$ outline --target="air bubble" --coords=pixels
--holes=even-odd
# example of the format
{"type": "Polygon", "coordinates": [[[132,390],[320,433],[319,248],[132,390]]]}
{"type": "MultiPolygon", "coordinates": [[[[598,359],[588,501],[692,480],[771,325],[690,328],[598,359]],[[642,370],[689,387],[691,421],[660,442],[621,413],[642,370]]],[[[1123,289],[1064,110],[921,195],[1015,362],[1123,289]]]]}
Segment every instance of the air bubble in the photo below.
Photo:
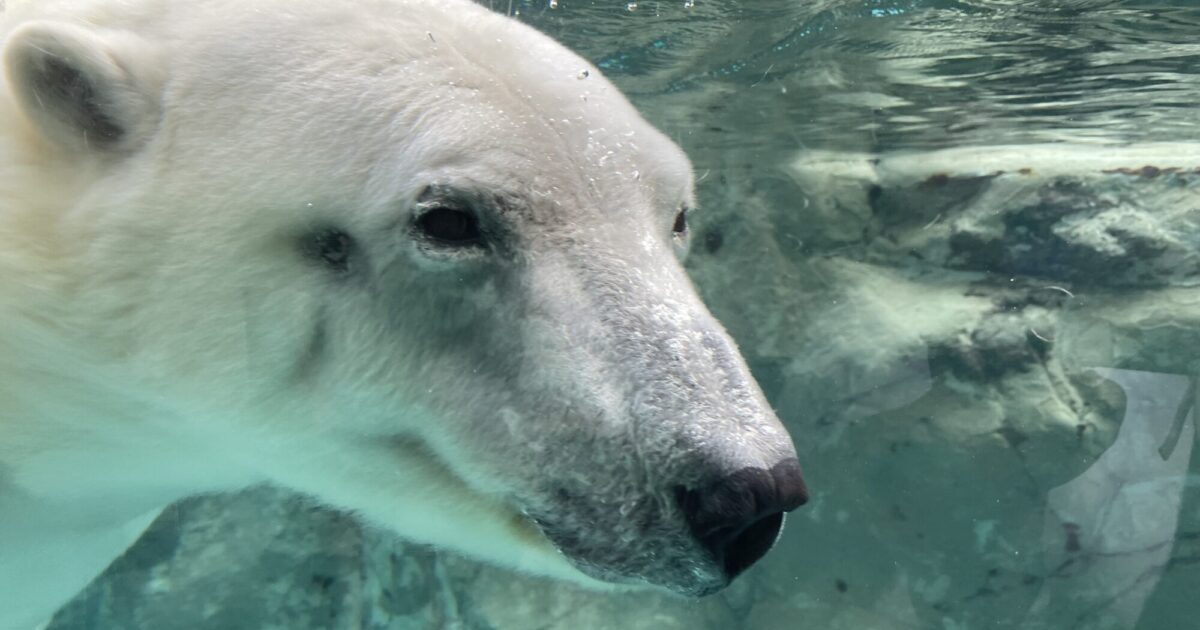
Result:
{"type": "Polygon", "coordinates": [[[628,11],[636,11],[638,7],[638,3],[636,1],[634,2],[629,2],[626,7],[628,11]]]}
{"type": "Polygon", "coordinates": [[[689,9],[693,8],[695,4],[694,0],[684,0],[683,7],[685,9],[689,9]]]}
{"type": "Polygon", "coordinates": [[[558,0],[549,0],[548,5],[549,9],[556,9],[558,6],[558,0]]]}

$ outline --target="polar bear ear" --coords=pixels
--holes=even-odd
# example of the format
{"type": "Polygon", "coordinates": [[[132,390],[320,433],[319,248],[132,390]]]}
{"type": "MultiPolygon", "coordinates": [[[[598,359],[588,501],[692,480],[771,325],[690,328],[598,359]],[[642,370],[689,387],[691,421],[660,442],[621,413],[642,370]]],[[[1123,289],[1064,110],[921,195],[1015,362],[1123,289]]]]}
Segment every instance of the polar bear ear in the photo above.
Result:
{"type": "Polygon", "coordinates": [[[7,38],[3,55],[8,87],[21,110],[43,135],[53,142],[69,150],[117,151],[135,146],[157,119],[158,103],[152,87],[129,72],[125,57],[131,57],[139,46],[133,35],[125,33],[105,37],[86,29],[63,23],[35,22],[21,26],[7,38]]]}

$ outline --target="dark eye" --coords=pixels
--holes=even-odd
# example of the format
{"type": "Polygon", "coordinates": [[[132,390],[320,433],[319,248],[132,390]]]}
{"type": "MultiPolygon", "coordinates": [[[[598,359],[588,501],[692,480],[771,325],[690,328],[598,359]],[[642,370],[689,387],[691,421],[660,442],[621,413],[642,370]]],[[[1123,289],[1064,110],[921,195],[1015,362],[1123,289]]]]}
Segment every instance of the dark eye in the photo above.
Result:
{"type": "Polygon", "coordinates": [[[481,240],[481,235],[476,218],[469,212],[447,207],[435,207],[426,211],[417,218],[416,225],[422,234],[430,238],[447,244],[458,245],[464,245],[476,243],[481,240]]]}
{"type": "Polygon", "coordinates": [[[676,216],[673,227],[673,231],[676,236],[681,236],[685,234],[688,228],[687,217],[688,208],[682,208],[676,216]]]}
{"type": "Polygon", "coordinates": [[[338,272],[346,272],[349,268],[355,247],[354,239],[344,231],[334,228],[322,228],[310,234],[304,246],[305,252],[309,257],[338,272]]]}

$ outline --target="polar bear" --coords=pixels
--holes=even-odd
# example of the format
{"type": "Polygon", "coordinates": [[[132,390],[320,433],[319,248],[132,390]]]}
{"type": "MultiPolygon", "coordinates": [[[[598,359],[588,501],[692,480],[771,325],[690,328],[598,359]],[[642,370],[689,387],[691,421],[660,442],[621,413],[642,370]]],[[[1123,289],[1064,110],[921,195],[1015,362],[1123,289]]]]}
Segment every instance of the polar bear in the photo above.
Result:
{"type": "Polygon", "coordinates": [[[268,482],[299,491],[406,536],[519,570],[590,584],[643,584],[693,596],[716,592],[770,548],[786,513],[807,500],[794,448],[727,334],[702,304],[681,267],[694,200],[690,164],[679,148],[647,123],[596,68],[534,30],[465,0],[50,0],[10,3],[2,23],[4,78],[0,105],[0,628],[29,628],[39,623],[126,548],[164,505],[183,497],[268,482]]]}

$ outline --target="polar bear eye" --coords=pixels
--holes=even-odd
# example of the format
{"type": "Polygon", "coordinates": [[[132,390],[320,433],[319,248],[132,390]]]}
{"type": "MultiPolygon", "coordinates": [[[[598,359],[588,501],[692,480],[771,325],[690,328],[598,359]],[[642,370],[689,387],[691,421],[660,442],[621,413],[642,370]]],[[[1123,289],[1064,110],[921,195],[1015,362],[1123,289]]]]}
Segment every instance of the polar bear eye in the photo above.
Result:
{"type": "Polygon", "coordinates": [[[688,229],[687,217],[688,209],[685,207],[680,209],[680,210],[676,216],[673,227],[673,233],[677,236],[681,236],[685,235],[688,229]]]}
{"type": "Polygon", "coordinates": [[[419,231],[429,238],[446,244],[459,245],[477,244],[482,238],[476,218],[470,213],[457,209],[441,206],[430,209],[421,214],[416,221],[416,226],[419,231]]]}

